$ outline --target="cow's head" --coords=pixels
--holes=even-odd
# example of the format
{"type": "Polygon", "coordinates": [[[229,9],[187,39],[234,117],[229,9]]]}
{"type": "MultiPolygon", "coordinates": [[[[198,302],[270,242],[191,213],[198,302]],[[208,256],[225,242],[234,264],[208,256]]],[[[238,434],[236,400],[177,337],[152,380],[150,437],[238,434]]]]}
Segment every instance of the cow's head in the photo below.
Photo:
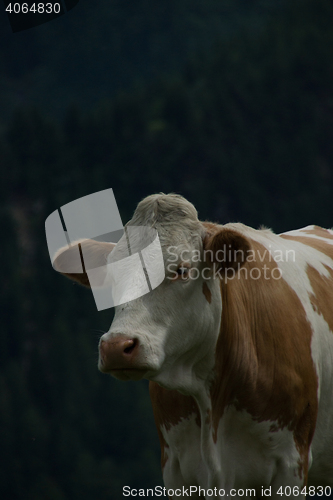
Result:
{"type": "MultiPolygon", "coordinates": [[[[244,263],[249,247],[247,239],[237,232],[211,223],[203,223],[198,220],[197,212],[193,205],[179,195],[170,195],[159,194],[147,197],[139,204],[128,226],[149,226],[157,230],[163,252],[165,271],[165,279],[159,286],[144,296],[116,307],[115,316],[109,331],[100,338],[98,368],[104,373],[108,373],[121,380],[137,380],[144,378],[154,380],[167,387],[174,388],[188,392],[193,385],[194,379],[206,379],[214,365],[214,352],[219,333],[222,307],[221,296],[221,282],[228,273],[244,263]]],[[[91,242],[92,251],[99,251],[107,258],[113,247],[106,243],[91,242]]],[[[89,287],[86,275],[74,274],[68,276],[89,287]]],[[[110,258],[121,257],[122,245],[120,240],[110,258]]],[[[55,262],[55,266],[61,273],[61,266],[55,262]]],[[[65,253],[58,257],[66,260],[65,253]]]]}

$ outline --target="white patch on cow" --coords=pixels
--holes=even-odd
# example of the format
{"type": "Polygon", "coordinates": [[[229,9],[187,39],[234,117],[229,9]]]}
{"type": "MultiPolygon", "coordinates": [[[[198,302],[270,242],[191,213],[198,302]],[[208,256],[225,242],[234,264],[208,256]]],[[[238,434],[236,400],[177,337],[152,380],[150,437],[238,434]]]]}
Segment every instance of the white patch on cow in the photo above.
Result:
{"type": "Polygon", "coordinates": [[[312,443],[313,464],[309,471],[308,485],[319,485],[330,484],[333,488],[333,431],[331,419],[333,414],[333,379],[332,375],[333,359],[333,335],[323,317],[313,311],[312,322],[314,330],[311,347],[313,357],[318,375],[318,400],[319,404],[318,409],[317,423],[312,443]],[[327,483],[330,476],[331,482],[327,483]],[[331,446],[327,445],[331,442],[331,446]]]}
{"type": "Polygon", "coordinates": [[[163,472],[163,476],[166,487],[182,487],[182,485],[199,485],[207,484],[207,471],[203,462],[200,449],[201,436],[200,429],[196,421],[196,416],[194,413],[187,418],[180,421],[177,425],[172,426],[168,431],[163,425],[161,429],[164,439],[169,446],[164,449],[168,458],[163,472]],[[175,481],[175,472],[178,479],[175,481]]]}
{"type": "Polygon", "coordinates": [[[272,484],[283,486],[303,485],[298,473],[300,456],[296,448],[292,432],[285,428],[281,430],[277,422],[255,422],[252,416],[245,411],[238,411],[231,405],[225,412],[221,420],[218,432],[217,444],[222,461],[221,466],[225,488],[254,488],[258,489],[262,486],[267,487],[272,484]],[[273,427],[279,430],[270,431],[273,427]]]}
{"type": "MultiPolygon", "coordinates": [[[[323,237],[315,234],[310,234],[305,232],[301,232],[304,230],[293,230],[295,231],[291,231],[284,233],[282,233],[291,236],[295,236],[305,238],[318,240],[323,241],[328,244],[331,245],[333,245],[333,240],[328,238],[323,237]]],[[[330,234],[333,234],[333,232],[330,232],[330,234]]]]}
{"type": "MultiPolygon", "coordinates": [[[[212,472],[207,464],[202,448],[200,430],[196,422],[196,416],[193,414],[168,430],[162,427],[163,437],[170,447],[166,448],[168,459],[166,463],[163,475],[166,487],[179,487],[183,485],[199,485],[203,488],[223,488],[227,492],[232,488],[255,488],[259,495],[262,486],[266,488],[273,484],[277,486],[303,486],[303,481],[299,476],[299,467],[300,455],[296,448],[292,433],[286,428],[270,432],[273,422],[257,422],[245,411],[240,412],[231,406],[226,409],[219,426],[217,442],[214,446],[214,453],[220,458],[218,474],[212,478],[212,472]]],[[[272,498],[280,498],[275,493],[272,498]]],[[[206,422],[205,427],[210,431],[206,422]]]]}

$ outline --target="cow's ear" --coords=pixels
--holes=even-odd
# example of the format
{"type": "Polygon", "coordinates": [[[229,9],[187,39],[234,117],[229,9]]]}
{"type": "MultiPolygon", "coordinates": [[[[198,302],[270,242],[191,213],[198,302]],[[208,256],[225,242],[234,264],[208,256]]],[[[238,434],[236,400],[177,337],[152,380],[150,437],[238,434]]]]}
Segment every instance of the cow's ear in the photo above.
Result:
{"type": "Polygon", "coordinates": [[[224,272],[228,272],[228,270],[237,270],[244,264],[249,254],[251,247],[249,240],[236,230],[225,228],[215,228],[215,231],[208,230],[203,241],[204,254],[205,260],[213,264],[224,272]]]}
{"type": "Polygon", "coordinates": [[[108,256],[115,246],[115,243],[100,242],[92,240],[81,240],[72,243],[71,246],[60,248],[54,256],[53,265],[54,269],[69,278],[81,284],[82,285],[90,288],[90,285],[86,269],[101,268],[106,265],[108,256]]]}

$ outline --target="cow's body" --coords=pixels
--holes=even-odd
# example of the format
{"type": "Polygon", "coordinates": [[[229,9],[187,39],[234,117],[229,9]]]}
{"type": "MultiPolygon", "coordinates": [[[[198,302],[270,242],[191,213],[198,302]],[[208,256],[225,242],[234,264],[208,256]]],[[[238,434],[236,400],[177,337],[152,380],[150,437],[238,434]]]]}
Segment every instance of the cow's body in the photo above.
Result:
{"type": "MultiPolygon", "coordinates": [[[[264,295],[272,293],[267,279],[257,284],[263,289],[261,314],[271,318],[275,334],[282,333],[273,340],[281,344],[274,349],[274,343],[267,339],[272,370],[264,384],[268,383],[267,388],[250,387],[245,383],[246,390],[237,397],[237,391],[242,392],[238,373],[243,367],[237,366],[235,375],[228,380],[236,397],[233,404],[225,401],[218,408],[210,398],[208,405],[200,411],[193,397],[191,407],[187,397],[176,391],[167,391],[154,382],[150,382],[150,391],[162,448],[162,463],[165,483],[171,488],[194,485],[204,488],[255,488],[258,496],[263,488],[272,487],[272,497],[280,486],[299,486],[299,492],[304,484],[318,486],[333,485],[333,261],[333,232],[311,227],[277,236],[267,231],[257,231],[233,223],[232,228],[237,229],[270,251],[274,256],[274,250],[295,250],[295,262],[279,262],[284,279],[273,284],[276,289],[282,284],[285,301],[273,311],[274,304],[264,295]],[[289,346],[283,333],[298,337],[297,342],[301,343],[299,354],[304,370],[295,387],[272,379],[280,369],[285,373],[293,369],[297,350],[283,360],[287,365],[274,368],[274,364],[282,363],[280,356],[289,346]],[[207,462],[216,453],[217,481],[211,480],[213,474],[207,462]],[[267,402],[266,417],[261,417],[259,408],[262,401],[267,402]],[[282,323],[291,322],[285,333],[277,328],[279,319],[282,323]],[[297,399],[303,398],[303,408],[297,409],[297,399]],[[208,449],[209,458],[205,459],[203,439],[208,449]],[[212,438],[215,420],[217,436],[212,438]],[[291,422],[299,418],[299,427],[291,422]],[[305,479],[307,466],[309,470],[307,483],[305,479]],[[200,416],[206,413],[210,417],[204,419],[200,416]]],[[[236,280],[228,283],[230,295],[239,298],[238,292],[242,285],[236,280]]],[[[246,296],[247,305],[235,304],[236,308],[247,307],[254,299],[249,290],[246,296]]],[[[226,332],[221,328],[219,341],[221,350],[226,332]]],[[[226,384],[221,381],[217,390],[224,388],[226,384]]],[[[246,343],[238,349],[249,350],[246,343]]],[[[262,342],[267,333],[262,330],[262,342]]]]}
{"type": "Polygon", "coordinates": [[[291,495],[300,499],[303,486],[333,486],[333,232],[313,226],[277,236],[269,230],[255,230],[240,224],[219,225],[199,222],[194,207],[182,198],[174,195],[155,195],[142,201],[129,224],[146,224],[158,229],[163,249],[167,273],[165,281],[149,294],[117,308],[110,331],[101,338],[99,368],[123,380],[148,378],[156,423],[161,443],[164,481],[168,489],[179,489],[197,486],[206,490],[206,499],[223,488],[229,496],[241,497],[238,489],[256,489],[256,496],[263,496],[261,488],[271,488],[271,497],[280,498],[278,488],[291,487],[291,495]],[[193,249],[201,255],[200,261],[193,258],[193,249]],[[224,252],[222,261],[216,257],[223,246],[224,252]],[[191,255],[186,261],[182,253],[184,249],[191,255]]]}

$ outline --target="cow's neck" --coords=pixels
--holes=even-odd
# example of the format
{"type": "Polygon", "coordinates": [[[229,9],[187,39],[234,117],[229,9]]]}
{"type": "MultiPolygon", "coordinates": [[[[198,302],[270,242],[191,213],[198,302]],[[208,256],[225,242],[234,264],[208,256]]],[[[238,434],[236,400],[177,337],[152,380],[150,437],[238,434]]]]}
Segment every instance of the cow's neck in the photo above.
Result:
{"type": "MultiPolygon", "coordinates": [[[[210,298],[203,308],[201,301],[196,309],[201,311],[197,321],[179,323],[176,327],[172,325],[173,330],[178,329],[177,334],[180,339],[185,338],[191,339],[187,346],[179,349],[175,349],[173,343],[165,343],[166,354],[162,369],[152,379],[165,388],[178,391],[183,394],[192,396],[197,398],[204,393],[209,399],[210,387],[214,376],[215,356],[216,345],[219,337],[222,312],[220,283],[218,279],[214,279],[209,283],[210,291],[210,298]]],[[[202,286],[198,286],[199,292],[203,297],[202,286]]],[[[195,307],[194,303],[191,307],[195,307]]]]}
{"type": "Polygon", "coordinates": [[[210,387],[214,376],[215,354],[215,346],[218,335],[218,330],[215,339],[209,339],[207,334],[205,345],[200,349],[196,347],[191,350],[187,351],[186,356],[182,355],[178,359],[173,356],[171,364],[166,363],[162,372],[152,379],[164,388],[171,390],[177,390],[182,394],[192,396],[199,399],[205,394],[204,400],[210,399],[210,387]]]}

